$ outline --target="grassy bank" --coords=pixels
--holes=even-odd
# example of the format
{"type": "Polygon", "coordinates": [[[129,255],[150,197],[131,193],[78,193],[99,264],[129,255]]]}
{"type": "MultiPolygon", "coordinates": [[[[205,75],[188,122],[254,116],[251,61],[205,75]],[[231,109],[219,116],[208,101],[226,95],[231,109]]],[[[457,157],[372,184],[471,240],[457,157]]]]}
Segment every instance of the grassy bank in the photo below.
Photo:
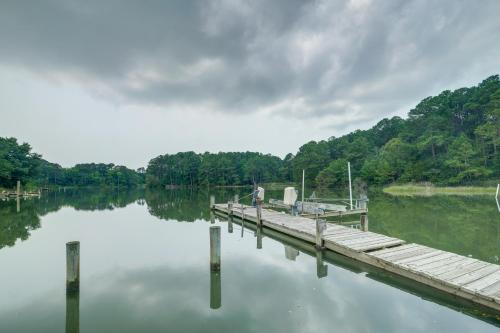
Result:
{"type": "Polygon", "coordinates": [[[410,184],[406,185],[394,185],[384,188],[383,192],[391,195],[400,196],[421,196],[444,195],[459,195],[463,196],[484,195],[495,195],[496,187],[463,186],[459,187],[438,187],[431,185],[417,185],[410,184]]]}

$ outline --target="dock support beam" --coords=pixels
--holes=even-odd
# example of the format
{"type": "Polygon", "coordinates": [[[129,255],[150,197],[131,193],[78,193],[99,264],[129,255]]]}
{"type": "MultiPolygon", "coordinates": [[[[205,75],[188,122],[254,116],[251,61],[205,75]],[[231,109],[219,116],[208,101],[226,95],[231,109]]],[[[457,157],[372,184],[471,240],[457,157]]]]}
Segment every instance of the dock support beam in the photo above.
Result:
{"type": "Polygon", "coordinates": [[[211,226],[210,229],[210,265],[211,271],[217,272],[220,271],[221,262],[220,239],[221,235],[221,231],[220,226],[211,226]]]}
{"type": "Polygon", "coordinates": [[[367,213],[361,213],[360,218],[360,223],[362,232],[363,231],[368,231],[368,218],[367,213]]]}
{"type": "Polygon", "coordinates": [[[80,242],[76,241],[66,243],[66,266],[67,270],[66,275],[66,289],[69,294],[79,292],[80,270],[80,242]]]}

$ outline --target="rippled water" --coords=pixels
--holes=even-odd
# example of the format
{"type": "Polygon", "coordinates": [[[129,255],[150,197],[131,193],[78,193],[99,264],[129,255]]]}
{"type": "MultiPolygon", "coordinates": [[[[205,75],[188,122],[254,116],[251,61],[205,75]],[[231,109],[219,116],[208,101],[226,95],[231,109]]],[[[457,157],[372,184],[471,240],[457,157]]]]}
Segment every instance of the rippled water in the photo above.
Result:
{"type": "MultiPolygon", "coordinates": [[[[252,225],[234,221],[231,228],[225,219],[211,218],[208,208],[209,196],[213,192],[219,201],[225,201],[235,193],[228,191],[184,191],[130,192],[51,192],[40,199],[22,201],[18,213],[15,201],[0,202],[0,332],[96,332],[312,332],[329,331],[352,332],[489,332],[498,331],[500,318],[494,314],[407,280],[329,252],[319,257],[312,246],[265,229],[258,238],[252,225]],[[81,290],[79,296],[65,297],[65,243],[73,240],[81,241],[81,290]],[[220,274],[211,273],[209,267],[209,228],[212,224],[222,227],[222,268],[220,274]]],[[[498,263],[500,253],[500,218],[494,201],[486,197],[460,198],[455,197],[395,198],[376,193],[370,195],[369,230],[498,263]]],[[[267,192],[267,196],[279,197],[281,192],[267,192]]]]}

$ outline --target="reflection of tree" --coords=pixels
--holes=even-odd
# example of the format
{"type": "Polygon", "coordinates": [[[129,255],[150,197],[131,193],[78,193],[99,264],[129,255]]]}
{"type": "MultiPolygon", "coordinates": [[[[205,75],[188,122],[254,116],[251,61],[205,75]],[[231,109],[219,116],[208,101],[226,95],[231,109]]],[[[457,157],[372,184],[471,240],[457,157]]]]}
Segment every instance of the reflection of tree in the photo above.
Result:
{"type": "Polygon", "coordinates": [[[0,201],[0,249],[6,246],[13,246],[17,239],[26,240],[30,235],[30,231],[40,227],[40,219],[33,207],[33,203],[29,201],[22,201],[22,205],[23,209],[18,213],[16,213],[16,203],[13,199],[12,201],[0,201]]]}
{"type": "Polygon", "coordinates": [[[369,210],[370,230],[424,245],[464,255],[471,255],[476,258],[494,263],[498,263],[500,255],[500,225],[495,205],[484,197],[467,197],[445,196],[421,197],[391,197],[382,194],[370,197],[369,210]]]}
{"type": "Polygon", "coordinates": [[[209,195],[207,191],[188,189],[180,189],[176,190],[170,190],[148,191],[145,192],[145,197],[150,214],[164,220],[173,220],[181,222],[192,222],[199,219],[205,220],[209,220],[210,216],[209,203],[209,195]]]}
{"type": "Polygon", "coordinates": [[[40,199],[35,198],[21,201],[21,211],[16,213],[16,200],[4,201],[0,201],[0,249],[6,246],[13,246],[17,239],[26,240],[30,235],[30,231],[40,227],[40,217],[52,212],[54,212],[65,206],[73,207],[77,210],[111,210],[115,208],[124,207],[142,197],[143,193],[139,190],[127,191],[101,191],[88,189],[86,190],[78,190],[56,191],[45,193],[40,199]]]}

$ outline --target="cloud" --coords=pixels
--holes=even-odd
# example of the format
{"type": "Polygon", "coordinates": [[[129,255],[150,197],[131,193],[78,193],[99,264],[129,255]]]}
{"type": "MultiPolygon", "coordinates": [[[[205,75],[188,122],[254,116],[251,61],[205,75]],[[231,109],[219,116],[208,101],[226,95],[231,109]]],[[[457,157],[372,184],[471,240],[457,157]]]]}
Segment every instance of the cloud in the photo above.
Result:
{"type": "Polygon", "coordinates": [[[47,0],[43,1],[3,1],[0,7],[0,65],[26,68],[44,76],[74,80],[100,96],[127,105],[152,105],[172,109],[212,110],[227,113],[249,113],[262,111],[294,117],[332,117],[336,121],[344,115],[350,115],[349,121],[365,122],[398,112],[432,93],[464,83],[473,84],[500,69],[500,44],[498,40],[500,3],[494,0],[478,3],[471,1],[392,1],[376,2],[367,0],[335,1],[235,1],[231,0],[195,1],[87,1],[47,0]]]}

